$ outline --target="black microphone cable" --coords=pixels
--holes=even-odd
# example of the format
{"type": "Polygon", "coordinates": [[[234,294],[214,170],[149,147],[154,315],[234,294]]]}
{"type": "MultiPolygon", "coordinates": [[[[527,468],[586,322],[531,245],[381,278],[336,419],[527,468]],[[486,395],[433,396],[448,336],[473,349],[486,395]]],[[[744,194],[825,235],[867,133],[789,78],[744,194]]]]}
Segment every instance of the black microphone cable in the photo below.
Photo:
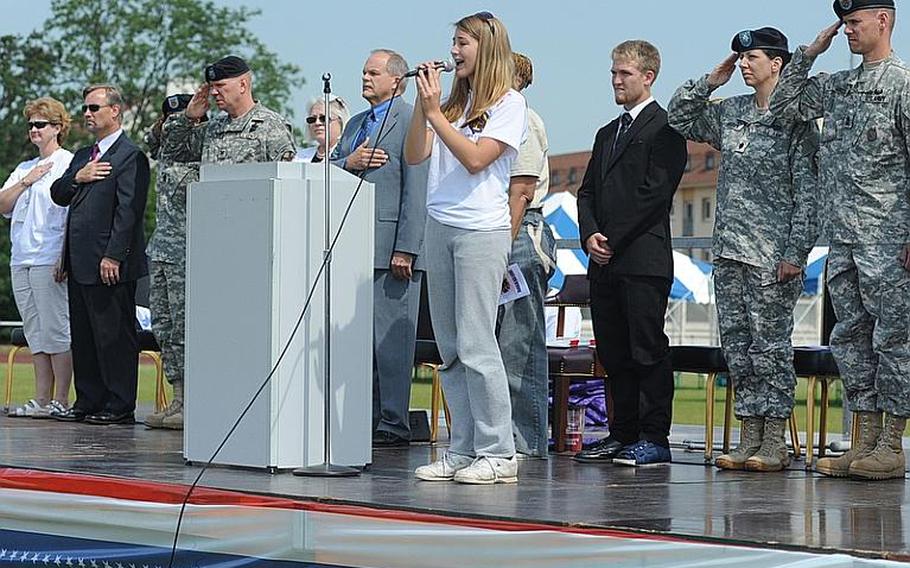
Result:
{"type": "MultiPolygon", "coordinates": [[[[359,175],[359,181],[346,207],[336,232],[317,272],[300,313],[287,341],[270,371],[206,463],[202,467],[182,500],[179,512],[168,564],[168,568],[173,568],[176,557],[179,536],[186,508],[193,492],[212,463],[234,433],[255,402],[271,380],[287,353],[298,331],[309,308],[311,301],[329,260],[363,184],[367,170],[365,169],[359,175]]],[[[398,78],[394,84],[393,96],[390,98],[389,109],[384,115],[377,134],[375,143],[369,157],[369,163],[373,159],[395,99],[400,97],[398,90],[402,78],[398,78]]],[[[327,123],[326,134],[328,143],[329,129],[327,123]]],[[[327,148],[326,160],[330,159],[327,148]]],[[[330,113],[328,107],[326,113],[327,118],[330,113]]],[[[329,396],[328,392],[323,396],[329,396]]]]}

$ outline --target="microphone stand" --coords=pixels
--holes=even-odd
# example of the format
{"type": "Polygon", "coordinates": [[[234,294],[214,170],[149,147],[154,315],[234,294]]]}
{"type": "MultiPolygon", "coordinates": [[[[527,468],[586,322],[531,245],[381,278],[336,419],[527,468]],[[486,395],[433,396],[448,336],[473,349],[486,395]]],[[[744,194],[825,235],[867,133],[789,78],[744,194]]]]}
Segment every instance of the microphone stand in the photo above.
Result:
{"type": "Polygon", "coordinates": [[[324,164],[324,253],[325,271],[324,275],[325,295],[325,309],[324,336],[325,340],[324,375],[324,461],[320,464],[294,469],[292,473],[296,476],[321,477],[338,477],[357,476],[361,473],[357,468],[331,464],[331,397],[332,393],[331,384],[331,272],[332,265],[331,248],[332,242],[331,219],[330,165],[330,136],[331,120],[330,115],[331,73],[326,73],[322,76],[324,99],[326,149],[323,160],[324,164]]]}

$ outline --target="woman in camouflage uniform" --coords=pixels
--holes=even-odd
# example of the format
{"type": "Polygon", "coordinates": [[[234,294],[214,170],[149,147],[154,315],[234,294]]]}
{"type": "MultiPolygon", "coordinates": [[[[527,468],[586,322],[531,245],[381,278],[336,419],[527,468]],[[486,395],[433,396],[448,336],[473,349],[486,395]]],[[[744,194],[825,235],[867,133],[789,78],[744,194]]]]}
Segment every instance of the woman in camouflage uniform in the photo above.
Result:
{"type": "Polygon", "coordinates": [[[715,292],[722,346],[736,393],[735,412],[742,422],[740,445],[715,461],[718,468],[778,472],[790,463],[784,436],[786,421],[792,412],[796,379],[792,362],[793,309],[802,289],[802,270],[816,238],[816,170],[814,162],[818,141],[816,124],[781,120],[768,111],[769,98],[790,55],[785,35],[773,28],[762,28],[738,33],[732,40],[733,53],[710,73],[679,88],[669,105],[669,123],[688,139],[709,144],[721,152],[713,242],[715,292]],[[755,93],[710,101],[710,94],[730,80],[738,60],[744,81],[755,93]]]}

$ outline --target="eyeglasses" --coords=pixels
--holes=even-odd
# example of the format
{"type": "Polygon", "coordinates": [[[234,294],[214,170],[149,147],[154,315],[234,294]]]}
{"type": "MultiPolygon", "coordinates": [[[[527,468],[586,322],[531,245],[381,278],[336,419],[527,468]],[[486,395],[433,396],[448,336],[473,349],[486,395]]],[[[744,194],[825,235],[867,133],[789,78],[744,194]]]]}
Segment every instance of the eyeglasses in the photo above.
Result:
{"type": "MultiPolygon", "coordinates": [[[[306,118],[306,122],[311,125],[315,123],[324,124],[326,123],[326,117],[323,113],[318,115],[311,115],[306,118]]],[[[337,117],[329,117],[329,121],[337,120],[337,117]]]]}
{"type": "Polygon", "coordinates": [[[34,129],[41,130],[49,125],[53,124],[54,125],[58,125],[58,123],[47,121],[30,121],[26,124],[28,124],[28,130],[34,129]]]}
{"type": "Polygon", "coordinates": [[[490,30],[491,35],[495,35],[495,28],[492,20],[496,18],[491,12],[485,11],[474,14],[474,17],[480,18],[482,20],[487,24],[490,30]]]}
{"type": "Polygon", "coordinates": [[[90,111],[92,113],[96,113],[102,108],[112,106],[107,104],[103,105],[95,104],[83,104],[81,108],[83,115],[86,111],[90,111]]]}

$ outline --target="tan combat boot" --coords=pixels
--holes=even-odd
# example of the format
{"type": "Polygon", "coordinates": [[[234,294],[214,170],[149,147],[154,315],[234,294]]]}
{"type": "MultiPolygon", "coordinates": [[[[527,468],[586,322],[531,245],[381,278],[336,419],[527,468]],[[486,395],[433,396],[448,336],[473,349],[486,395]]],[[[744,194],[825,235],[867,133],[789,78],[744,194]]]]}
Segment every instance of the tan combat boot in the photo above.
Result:
{"type": "Polygon", "coordinates": [[[176,414],[180,413],[180,422],[182,430],[183,389],[183,381],[176,381],[172,383],[173,391],[173,397],[169,405],[163,410],[147,416],[144,420],[144,424],[150,428],[167,428],[164,423],[166,419],[176,414]]]}
{"type": "Polygon", "coordinates": [[[786,419],[765,417],[764,422],[764,429],[761,446],[758,451],[745,461],[745,469],[749,471],[761,471],[766,472],[783,470],[791,463],[785,439],[786,419]]]}
{"type": "Polygon", "coordinates": [[[739,445],[730,452],[722,455],[715,459],[715,466],[721,469],[734,470],[742,470],[747,459],[756,453],[761,446],[764,428],[764,419],[761,417],[744,417],[741,424],[739,445]]]}
{"type": "Polygon", "coordinates": [[[835,477],[848,477],[850,464],[854,461],[865,457],[871,453],[875,447],[882,430],[882,412],[866,412],[860,411],[855,413],[858,421],[859,429],[857,438],[852,440],[851,449],[838,458],[828,457],[819,459],[816,465],[816,471],[825,475],[835,477]]]}
{"type": "Polygon", "coordinates": [[[903,478],[905,474],[905,456],[902,449],[902,439],[907,420],[885,412],[884,417],[884,424],[877,442],[872,452],[860,459],[854,460],[849,467],[849,475],[855,478],[869,480],[879,480],[897,478],[903,478]]]}

